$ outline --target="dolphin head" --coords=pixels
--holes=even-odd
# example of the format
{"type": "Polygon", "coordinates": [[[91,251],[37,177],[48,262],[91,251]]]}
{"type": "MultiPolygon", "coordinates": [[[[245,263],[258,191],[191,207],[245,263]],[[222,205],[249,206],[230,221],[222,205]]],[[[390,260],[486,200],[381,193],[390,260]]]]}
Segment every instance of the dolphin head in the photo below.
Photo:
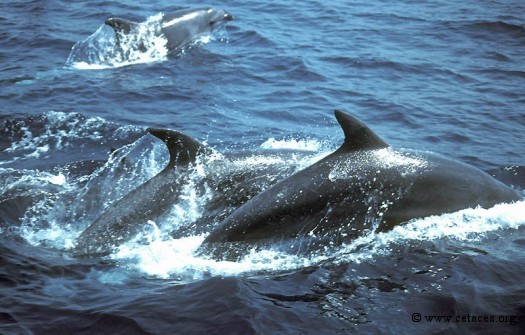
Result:
{"type": "Polygon", "coordinates": [[[233,20],[234,19],[233,15],[225,11],[220,9],[209,8],[205,10],[208,17],[208,26],[209,24],[211,30],[213,30],[226,23],[233,20]]]}
{"type": "Polygon", "coordinates": [[[164,21],[162,25],[165,35],[175,36],[175,39],[181,39],[181,32],[189,32],[192,36],[213,31],[229,21],[233,20],[233,15],[221,9],[211,8],[202,8],[198,9],[192,9],[180,10],[173,13],[164,14],[164,21]]]}

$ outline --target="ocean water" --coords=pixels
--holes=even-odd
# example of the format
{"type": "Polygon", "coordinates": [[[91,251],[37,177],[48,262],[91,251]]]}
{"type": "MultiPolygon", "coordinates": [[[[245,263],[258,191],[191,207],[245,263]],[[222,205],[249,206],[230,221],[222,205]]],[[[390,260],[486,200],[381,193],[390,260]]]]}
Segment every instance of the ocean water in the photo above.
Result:
{"type": "MultiPolygon", "coordinates": [[[[200,36],[178,54],[168,54],[163,39],[149,34],[165,13],[188,7],[188,3],[161,1],[15,1],[0,4],[0,334],[218,334],[475,333],[522,334],[525,328],[525,201],[485,209],[477,208],[412,221],[389,232],[366,234],[354,241],[323,253],[292,255],[270,248],[252,251],[238,261],[217,261],[194,252],[210,231],[191,224],[202,221],[205,204],[216,195],[212,189],[200,190],[194,186],[206,176],[213,162],[224,161],[228,172],[259,176],[251,185],[259,191],[329,154],[344,141],[332,111],[338,107],[360,118],[393,147],[432,151],[489,171],[525,165],[525,5],[520,1],[302,1],[227,1],[205,3],[232,13],[235,19],[211,34],[200,36]],[[181,196],[166,215],[148,223],[137,237],[108,256],[85,259],[74,258],[68,250],[74,246],[76,237],[108,207],[162,170],[169,158],[164,145],[146,132],[148,127],[176,129],[207,145],[215,152],[210,161],[199,161],[181,196]],[[114,16],[144,22],[146,47],[117,58],[112,52],[116,37],[103,21],[114,16]],[[171,236],[173,229],[185,229],[184,237],[171,236]],[[430,318],[435,316],[451,316],[451,320],[430,318]]],[[[523,194],[523,179],[514,186],[523,194]]]]}

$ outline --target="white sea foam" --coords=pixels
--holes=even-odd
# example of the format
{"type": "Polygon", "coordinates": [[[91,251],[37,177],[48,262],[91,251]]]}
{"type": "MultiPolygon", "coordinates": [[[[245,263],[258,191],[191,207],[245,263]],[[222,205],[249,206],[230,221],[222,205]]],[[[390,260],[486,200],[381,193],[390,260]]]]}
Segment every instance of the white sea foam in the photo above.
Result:
{"type": "Polygon", "coordinates": [[[204,239],[204,235],[176,239],[160,234],[151,240],[149,244],[142,244],[135,242],[126,243],[111,257],[125,263],[129,268],[137,270],[149,276],[164,278],[172,278],[184,281],[198,280],[208,276],[227,276],[250,275],[266,272],[277,272],[295,270],[329,261],[337,263],[357,263],[369,260],[379,255],[389,255],[393,244],[403,244],[416,241],[432,241],[438,239],[448,239],[464,241],[480,241],[486,233],[506,229],[517,229],[525,224],[525,200],[511,204],[501,204],[488,209],[479,208],[462,210],[454,213],[414,220],[404,225],[396,227],[391,231],[382,233],[369,233],[339,248],[326,253],[313,253],[308,257],[285,253],[272,248],[251,251],[238,262],[220,261],[198,256],[194,254],[204,239]]]}
{"type": "Polygon", "coordinates": [[[263,149],[273,149],[277,150],[288,149],[292,150],[313,151],[318,151],[321,145],[319,141],[312,139],[306,139],[302,140],[294,139],[287,139],[277,140],[274,138],[269,138],[263,143],[259,146],[263,149]]]}
{"type": "Polygon", "coordinates": [[[160,32],[163,15],[164,14],[160,13],[150,17],[144,22],[138,24],[135,28],[133,34],[125,34],[119,33],[118,40],[119,38],[118,47],[115,34],[112,28],[104,24],[94,33],[84,40],[78,42],[74,45],[66,62],[66,66],[83,70],[95,70],[119,67],[142,63],[149,63],[167,60],[168,50],[166,46],[167,40],[160,32]]]}
{"type": "MultiPolygon", "coordinates": [[[[195,222],[202,214],[204,206],[212,194],[210,190],[196,192],[195,183],[206,178],[213,164],[226,159],[223,155],[215,154],[208,160],[199,161],[191,176],[190,180],[182,189],[180,198],[170,211],[156,222],[151,221],[135,239],[119,246],[118,250],[110,256],[129,271],[142,273],[147,276],[172,279],[183,282],[197,280],[211,276],[234,276],[289,271],[317,265],[327,261],[352,263],[366,261],[380,255],[389,255],[393,245],[401,245],[419,241],[450,240],[475,242],[483,239],[486,233],[521,228],[525,223],[525,200],[510,204],[501,204],[489,209],[475,208],[411,221],[388,232],[378,233],[370,232],[342,246],[327,248],[325,252],[315,252],[305,255],[292,254],[279,250],[279,245],[261,249],[253,249],[237,262],[219,261],[195,254],[205,237],[205,233],[174,239],[170,234],[174,229],[195,222]]],[[[164,144],[146,136],[139,140],[118,150],[105,165],[93,174],[90,181],[79,189],[62,174],[45,173],[26,177],[38,183],[46,183],[59,187],[62,193],[78,196],[74,202],[68,204],[68,210],[64,209],[64,204],[52,197],[36,204],[28,213],[21,227],[21,235],[32,244],[50,246],[60,249],[73,248],[75,239],[88,222],[84,222],[84,227],[65,213],[77,211],[77,217],[88,218],[94,208],[104,208],[99,204],[118,199],[160,171],[166,163],[167,153],[164,144]],[[132,164],[127,169],[121,170],[123,157],[132,164]],[[103,185],[111,185],[111,192],[87,193],[110,188],[103,185]],[[87,207],[87,201],[94,201],[87,207]]],[[[232,169],[249,169],[265,164],[274,164],[286,166],[305,164],[309,165],[327,153],[313,152],[307,155],[252,155],[230,159],[232,169]]],[[[417,157],[395,157],[394,163],[404,165],[418,164],[417,157]]]]}
{"type": "MultiPolygon", "coordinates": [[[[100,131],[111,124],[104,119],[99,117],[85,118],[79,114],[73,113],[66,113],[58,111],[48,111],[42,115],[42,119],[37,121],[43,124],[39,127],[35,127],[35,120],[21,120],[17,122],[19,126],[17,140],[12,141],[9,147],[3,150],[11,156],[10,160],[0,161],[0,166],[27,159],[35,159],[44,157],[61,150],[68,149],[78,144],[78,140],[85,142],[89,140],[95,142],[104,139],[100,131]]],[[[123,126],[113,130],[114,139],[131,131],[136,131],[138,127],[123,126]]]]}
{"type": "Polygon", "coordinates": [[[394,150],[389,147],[384,149],[376,150],[372,151],[375,161],[377,162],[378,168],[390,168],[394,167],[406,170],[407,171],[415,171],[424,168],[428,166],[428,162],[425,158],[418,157],[412,152],[406,152],[394,150]]]}
{"type": "Polygon", "coordinates": [[[517,229],[525,225],[525,201],[508,204],[499,204],[489,209],[479,208],[470,208],[451,213],[412,220],[406,224],[397,226],[391,231],[376,234],[372,233],[359,238],[343,247],[334,255],[337,262],[361,262],[379,255],[388,255],[393,244],[403,245],[409,242],[426,241],[432,241],[440,239],[445,239],[468,242],[476,242],[482,240],[487,233],[500,230],[517,229]]]}
{"type": "MultiPolygon", "coordinates": [[[[84,40],[78,42],[74,45],[66,62],[66,66],[80,70],[99,70],[127,66],[137,64],[142,64],[153,63],[167,60],[169,51],[167,47],[168,41],[161,31],[161,29],[176,23],[179,20],[187,19],[196,14],[192,13],[180,18],[164,23],[162,23],[163,13],[159,13],[150,17],[144,22],[140,23],[134,27],[133,33],[129,34],[118,33],[118,42],[113,29],[105,24],[99,27],[97,31],[84,40]]],[[[214,40],[213,34],[202,34],[196,38],[193,43],[200,44],[206,44],[214,40]]]]}

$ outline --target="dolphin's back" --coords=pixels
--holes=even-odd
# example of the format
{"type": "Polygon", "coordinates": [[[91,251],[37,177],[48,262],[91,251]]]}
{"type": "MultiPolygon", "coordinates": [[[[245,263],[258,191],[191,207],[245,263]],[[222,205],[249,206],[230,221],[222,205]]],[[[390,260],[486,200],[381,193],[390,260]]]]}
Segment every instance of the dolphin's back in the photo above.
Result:
{"type": "Polygon", "coordinates": [[[191,165],[205,149],[201,144],[185,134],[176,131],[150,128],[149,133],[165,143],[170,155],[169,164],[158,174],[126,195],[101,214],[87,229],[83,231],[77,239],[72,253],[82,257],[109,254],[116,247],[134,237],[147,224],[149,220],[153,220],[166,211],[179,197],[181,188],[187,180],[191,165]]]}
{"type": "MultiPolygon", "coordinates": [[[[210,8],[199,8],[195,9],[185,9],[172,12],[163,13],[163,16],[159,26],[155,26],[155,36],[164,36],[167,41],[166,46],[169,52],[175,54],[179,52],[192,41],[196,39],[199,35],[212,32],[220,26],[229,21],[234,20],[232,15],[220,9],[210,8]]],[[[121,48],[121,34],[136,34],[139,23],[121,18],[108,18],[104,23],[113,28],[116,34],[117,48],[121,48]]],[[[144,43],[139,44],[143,47],[144,43]]]]}
{"type": "Polygon", "coordinates": [[[470,165],[431,153],[424,153],[427,161],[431,163],[431,169],[417,176],[406,195],[393,204],[383,218],[382,225],[378,227],[378,231],[388,230],[399,224],[415,218],[423,218],[428,216],[454,212],[462,209],[479,207],[489,208],[499,203],[507,203],[519,200],[521,197],[517,191],[497,180],[485,172],[470,165]]]}
{"type": "Polygon", "coordinates": [[[457,211],[465,208],[481,206],[487,208],[502,202],[512,202],[521,198],[518,193],[475,167],[431,153],[408,150],[393,150],[362,122],[340,111],[336,111],[337,118],[345,134],[345,141],[340,148],[320,161],[280,182],[253,198],[235,211],[214,230],[204,241],[204,245],[220,242],[249,242],[287,239],[315,235],[325,238],[334,243],[339,243],[371,229],[383,231],[408,220],[457,211]]]}

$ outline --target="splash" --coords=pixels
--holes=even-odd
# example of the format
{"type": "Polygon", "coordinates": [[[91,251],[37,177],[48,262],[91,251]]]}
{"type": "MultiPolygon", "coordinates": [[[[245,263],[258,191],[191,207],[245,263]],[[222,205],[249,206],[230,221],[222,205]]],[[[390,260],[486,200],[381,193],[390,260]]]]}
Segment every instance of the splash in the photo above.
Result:
{"type": "Polygon", "coordinates": [[[319,141],[311,139],[300,140],[296,139],[289,139],[277,140],[274,138],[270,138],[263,143],[259,146],[263,149],[270,149],[274,150],[285,149],[295,150],[310,151],[318,151],[322,145],[319,141]]]}
{"type": "Polygon", "coordinates": [[[102,25],[96,32],[84,40],[78,42],[74,45],[66,62],[66,66],[77,69],[93,70],[120,67],[134,64],[145,63],[152,63],[166,60],[168,55],[167,39],[160,33],[163,14],[159,13],[149,18],[144,22],[137,25],[134,29],[134,34],[125,34],[119,33],[117,38],[113,29],[106,25],[102,25]]]}
{"type": "Polygon", "coordinates": [[[76,154],[88,142],[98,143],[107,142],[115,143],[118,138],[124,138],[130,133],[139,131],[139,127],[127,126],[119,126],[111,123],[100,117],[91,117],[87,118],[77,113],[66,113],[58,111],[49,111],[39,116],[20,119],[13,122],[4,124],[4,131],[13,139],[8,146],[0,154],[0,166],[5,166],[15,162],[46,158],[68,150],[75,150],[76,154]],[[102,135],[107,133],[112,134],[110,137],[102,135]],[[1,159],[4,154],[8,159],[1,159]]]}
{"type": "Polygon", "coordinates": [[[419,242],[432,242],[440,240],[463,243],[474,242],[480,242],[488,233],[512,229],[518,229],[525,225],[525,200],[510,204],[500,204],[488,209],[480,208],[470,208],[450,213],[412,220],[403,225],[397,226],[391,231],[377,234],[373,233],[361,237],[350,243],[345,245],[332,255],[336,263],[352,262],[357,263],[372,259],[378,255],[389,255],[394,245],[408,245],[419,242]]]}
{"type": "MultiPolygon", "coordinates": [[[[367,178],[363,178],[362,172],[356,175],[355,171],[359,170],[364,172],[368,170],[375,175],[379,175],[382,171],[395,169],[402,176],[409,178],[424,169],[429,168],[429,162],[425,158],[421,157],[416,153],[408,150],[395,150],[389,147],[383,149],[361,152],[363,153],[355,153],[352,158],[344,161],[337,162],[333,167],[328,177],[332,182],[343,179],[352,178],[356,178],[363,181],[367,178]]],[[[372,179],[375,183],[376,178],[372,179]]]]}
{"type": "MultiPolygon", "coordinates": [[[[488,209],[476,208],[411,221],[388,232],[377,233],[369,231],[356,239],[342,245],[328,245],[306,253],[297,254],[277,243],[271,246],[254,248],[238,261],[220,261],[195,253],[211,229],[207,227],[195,227],[202,217],[205,206],[217,190],[206,186],[207,180],[215,174],[255,171],[274,171],[277,179],[282,178],[311,164],[328,153],[317,151],[303,153],[280,151],[270,154],[251,153],[243,156],[229,156],[216,153],[198,160],[187,183],[182,187],[179,199],[167,213],[147,223],[140,233],[132,240],[119,246],[109,257],[114,260],[128,273],[139,273],[148,277],[169,279],[179,282],[189,282],[215,276],[246,276],[293,271],[330,262],[337,263],[357,263],[372,260],[376,257],[390,254],[395,246],[421,242],[449,241],[472,242],[481,241],[488,232],[518,229],[525,225],[525,201],[508,204],[501,204],[488,209]],[[185,229],[186,234],[173,236],[173,231],[180,228],[185,229]]],[[[73,247],[77,236],[106,208],[159,172],[166,165],[167,155],[165,145],[150,136],[146,136],[117,150],[104,165],[83,180],[71,178],[67,173],[28,173],[22,180],[32,188],[45,186],[48,195],[27,211],[20,228],[20,235],[32,244],[64,250],[73,247]]],[[[415,156],[392,156],[386,151],[377,155],[384,163],[409,166],[421,163],[415,156]]],[[[12,190],[19,184],[13,184],[12,190]]]]}
{"type": "Polygon", "coordinates": [[[428,161],[421,157],[419,157],[411,151],[394,150],[390,147],[382,149],[373,151],[374,159],[377,163],[378,167],[386,169],[395,167],[403,169],[404,172],[401,174],[406,174],[413,173],[421,169],[428,167],[428,161]]]}
{"type": "Polygon", "coordinates": [[[64,179],[62,184],[58,184],[59,188],[44,199],[37,202],[22,218],[21,235],[33,244],[49,244],[58,249],[67,249],[72,247],[74,240],[98,215],[132,190],[148,180],[160,171],[166,163],[166,156],[165,147],[151,138],[144,136],[138,140],[115,151],[103,165],[87,176],[67,177],[67,168],[64,172],[66,176],[61,173],[57,176],[51,174],[42,176],[29,171],[25,177],[41,183],[45,182],[51,184],[56,185],[64,179]],[[54,236],[62,230],[68,239],[58,239],[54,236]]]}
{"type": "Polygon", "coordinates": [[[149,243],[144,243],[144,236],[126,244],[110,257],[132,270],[141,272],[148,276],[176,280],[184,282],[199,280],[211,276],[245,276],[292,271],[311,266],[318,266],[326,262],[339,263],[360,263],[381,255],[389,255],[393,245],[401,245],[422,241],[434,241],[438,239],[447,239],[461,241],[480,241],[486,233],[506,229],[517,229],[525,224],[525,201],[512,204],[501,204],[489,209],[467,209],[453,213],[411,221],[405,225],[396,227],[393,231],[378,234],[371,232],[349,243],[335,248],[329,247],[324,250],[313,252],[307,256],[287,253],[279,250],[278,246],[264,249],[254,249],[237,262],[219,261],[202,256],[196,256],[195,252],[206,236],[201,235],[175,239],[165,236],[159,231],[149,236],[149,243]]]}

